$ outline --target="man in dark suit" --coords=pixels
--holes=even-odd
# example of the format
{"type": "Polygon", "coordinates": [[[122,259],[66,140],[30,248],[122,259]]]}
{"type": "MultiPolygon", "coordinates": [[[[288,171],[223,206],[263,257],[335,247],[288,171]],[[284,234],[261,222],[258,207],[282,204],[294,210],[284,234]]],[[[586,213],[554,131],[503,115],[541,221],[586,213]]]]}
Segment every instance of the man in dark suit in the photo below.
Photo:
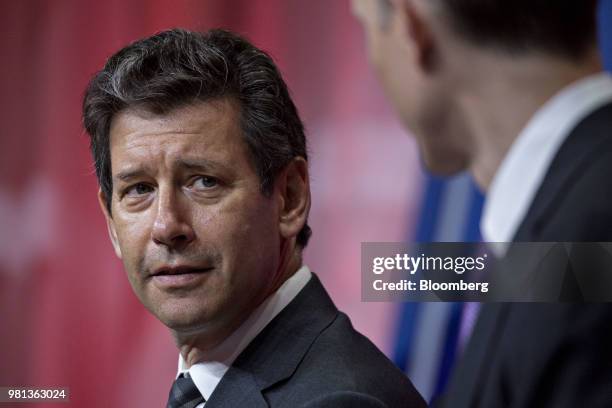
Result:
{"type": "MultiPolygon", "coordinates": [[[[612,78],[603,72],[596,44],[596,1],[492,0],[353,0],[354,12],[364,25],[371,58],[384,87],[406,126],[411,129],[420,147],[425,164],[435,173],[452,174],[467,168],[487,195],[481,227],[484,239],[491,242],[532,241],[612,241],[612,92],[612,78]]],[[[606,304],[484,304],[470,341],[452,377],[450,386],[442,404],[449,407],[612,407],[612,307],[606,304]]],[[[597,298],[590,270],[576,270],[564,275],[560,299],[566,294],[597,298]]]]}
{"type": "Polygon", "coordinates": [[[302,262],[302,253],[311,233],[306,221],[311,204],[304,128],[282,78],[269,56],[239,36],[217,29],[203,34],[172,29],[131,44],[114,54],[90,83],[84,99],[84,124],[90,138],[100,188],[99,200],[117,257],[121,258],[134,291],[145,307],[170,329],[180,350],[178,374],[169,394],[168,407],[423,407],[425,403],[410,382],[373,344],[353,329],[348,318],[337,310],[316,276],[302,262]]]}

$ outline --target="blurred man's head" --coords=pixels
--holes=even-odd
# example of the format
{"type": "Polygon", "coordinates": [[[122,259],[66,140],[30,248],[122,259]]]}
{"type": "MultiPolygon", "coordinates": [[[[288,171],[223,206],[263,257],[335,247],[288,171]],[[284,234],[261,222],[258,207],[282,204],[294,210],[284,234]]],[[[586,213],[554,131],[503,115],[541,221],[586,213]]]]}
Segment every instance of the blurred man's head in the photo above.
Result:
{"type": "Polygon", "coordinates": [[[89,134],[100,188],[99,199],[107,220],[112,243],[125,268],[134,291],[145,306],[176,333],[206,333],[212,343],[222,340],[260,303],[299,267],[301,250],[307,243],[310,233],[306,220],[310,204],[306,147],[303,126],[278,70],[266,54],[235,34],[216,30],[204,34],[172,29],[136,42],[117,52],[91,81],[84,98],[84,125],[89,134]]]}
{"type": "Polygon", "coordinates": [[[529,64],[534,66],[544,61],[554,64],[578,65],[595,50],[596,34],[595,22],[596,0],[521,0],[513,1],[491,0],[353,0],[353,10],[365,29],[370,59],[388,96],[399,113],[403,122],[416,136],[426,165],[436,173],[448,174],[471,167],[478,148],[470,115],[465,109],[471,98],[479,98],[478,89],[484,93],[507,75],[529,76],[529,64]]]}

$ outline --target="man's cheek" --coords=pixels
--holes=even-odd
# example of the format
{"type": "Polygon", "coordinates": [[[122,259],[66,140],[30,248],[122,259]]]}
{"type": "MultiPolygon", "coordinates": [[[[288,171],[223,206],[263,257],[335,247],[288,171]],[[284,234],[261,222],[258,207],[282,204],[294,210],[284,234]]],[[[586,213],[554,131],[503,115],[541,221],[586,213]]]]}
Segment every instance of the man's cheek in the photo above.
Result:
{"type": "Polygon", "coordinates": [[[130,241],[124,242],[120,242],[120,247],[123,254],[122,263],[128,279],[135,290],[139,288],[142,282],[143,273],[141,269],[145,263],[144,260],[144,255],[141,255],[137,249],[132,246],[123,245],[130,241]]]}

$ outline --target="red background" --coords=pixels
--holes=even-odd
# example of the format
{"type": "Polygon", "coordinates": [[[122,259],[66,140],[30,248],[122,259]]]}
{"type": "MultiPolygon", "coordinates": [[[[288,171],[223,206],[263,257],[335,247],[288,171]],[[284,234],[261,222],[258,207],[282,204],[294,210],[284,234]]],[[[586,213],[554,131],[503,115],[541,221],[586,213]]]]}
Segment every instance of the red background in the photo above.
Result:
{"type": "Polygon", "coordinates": [[[402,131],[384,99],[366,60],[361,29],[350,13],[350,4],[345,0],[94,1],[62,0],[54,1],[4,1],[0,6],[0,76],[1,80],[0,109],[0,386],[68,386],[71,393],[71,407],[164,406],[176,368],[177,353],[167,329],[145,311],[132,293],[122,269],[111,248],[95,196],[97,188],[86,136],[80,121],[81,98],[87,82],[111,54],[132,40],[177,26],[200,30],[221,26],[242,33],[273,56],[282,71],[306,123],[310,145],[313,200],[311,219],[314,234],[305,256],[306,263],[319,274],[338,306],[350,315],[356,327],[388,352],[395,320],[395,305],[360,302],[360,242],[365,241],[395,241],[403,239],[410,225],[420,193],[421,177],[413,143],[402,131]]]}

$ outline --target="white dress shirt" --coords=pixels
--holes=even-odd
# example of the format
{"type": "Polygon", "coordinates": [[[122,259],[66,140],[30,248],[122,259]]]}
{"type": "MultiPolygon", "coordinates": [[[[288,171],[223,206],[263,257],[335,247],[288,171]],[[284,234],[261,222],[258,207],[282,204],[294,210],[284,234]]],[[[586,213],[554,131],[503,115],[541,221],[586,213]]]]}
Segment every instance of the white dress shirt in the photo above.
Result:
{"type": "Polygon", "coordinates": [[[537,111],[515,140],[494,176],[486,197],[481,224],[483,239],[488,242],[511,242],[518,228],[524,219],[554,157],[565,140],[578,123],[596,109],[612,101],[612,77],[605,72],[581,79],[561,90],[537,111]]]}
{"type": "MultiPolygon", "coordinates": [[[[302,266],[297,272],[286,281],[281,286],[275,293],[271,295],[257,308],[253,312],[244,323],[219,345],[207,353],[205,360],[197,363],[188,368],[183,358],[179,352],[179,357],[177,377],[182,373],[188,372],[199,391],[207,401],[216,387],[237,357],[260,332],[291,302],[310,280],[312,274],[307,266],[302,266]]],[[[196,408],[203,408],[206,403],[200,403],[196,408]]]]}

